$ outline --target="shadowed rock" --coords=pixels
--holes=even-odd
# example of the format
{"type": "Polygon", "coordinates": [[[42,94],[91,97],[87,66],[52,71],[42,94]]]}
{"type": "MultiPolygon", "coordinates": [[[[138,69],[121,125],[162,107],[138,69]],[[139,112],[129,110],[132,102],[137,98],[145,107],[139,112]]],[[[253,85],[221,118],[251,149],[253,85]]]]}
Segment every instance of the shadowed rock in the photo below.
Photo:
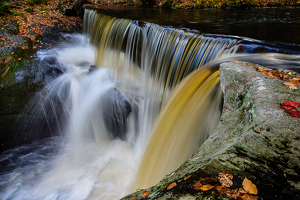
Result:
{"type": "Polygon", "coordinates": [[[113,138],[117,138],[118,137],[123,140],[124,140],[126,135],[127,129],[127,122],[126,124],[129,115],[131,111],[131,107],[129,103],[121,92],[115,89],[110,89],[102,99],[103,111],[103,116],[106,127],[109,132],[113,138]]]}

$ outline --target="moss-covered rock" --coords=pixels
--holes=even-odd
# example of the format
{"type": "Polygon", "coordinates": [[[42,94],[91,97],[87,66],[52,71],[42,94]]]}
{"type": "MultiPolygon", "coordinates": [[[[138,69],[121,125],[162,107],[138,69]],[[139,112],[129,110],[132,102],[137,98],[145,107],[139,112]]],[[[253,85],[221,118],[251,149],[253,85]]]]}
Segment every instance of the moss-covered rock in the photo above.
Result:
{"type": "Polygon", "coordinates": [[[223,114],[216,130],[206,141],[194,155],[174,172],[167,176],[155,186],[147,189],[150,193],[146,196],[142,197],[141,192],[134,193],[122,199],[180,199],[188,196],[193,199],[228,199],[227,194],[219,194],[215,189],[205,192],[200,192],[192,189],[193,180],[198,180],[205,177],[211,177],[216,178],[220,172],[232,173],[234,185],[230,188],[237,188],[242,187],[242,182],[245,176],[249,179],[257,186],[258,192],[258,196],[264,199],[300,199],[300,140],[300,131],[299,120],[284,112],[277,103],[289,100],[300,102],[299,90],[292,90],[282,84],[282,81],[268,77],[256,71],[253,67],[241,65],[234,62],[222,63],[220,68],[221,84],[224,94],[224,103],[223,114]],[[174,182],[178,185],[172,189],[168,190],[165,187],[174,182]],[[189,179],[185,180],[183,179],[191,175],[189,179]]]}

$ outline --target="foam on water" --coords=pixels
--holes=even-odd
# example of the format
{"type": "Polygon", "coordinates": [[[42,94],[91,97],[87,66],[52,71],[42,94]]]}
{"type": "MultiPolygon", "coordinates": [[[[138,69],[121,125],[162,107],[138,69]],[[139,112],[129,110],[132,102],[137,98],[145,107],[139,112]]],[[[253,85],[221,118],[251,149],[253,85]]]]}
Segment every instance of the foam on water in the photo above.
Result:
{"type": "MultiPolygon", "coordinates": [[[[18,148],[6,153],[1,156],[0,164],[4,167],[0,175],[0,186],[1,190],[0,199],[26,199],[30,200],[47,199],[117,199],[131,192],[131,188],[134,175],[133,174],[136,170],[134,151],[134,147],[131,143],[118,139],[110,140],[101,115],[101,98],[109,89],[114,88],[114,84],[110,77],[110,70],[106,69],[99,69],[89,73],[90,65],[93,65],[95,53],[93,49],[88,46],[84,46],[82,42],[83,36],[75,35],[76,39],[80,41],[74,46],[65,47],[60,49],[54,48],[46,51],[42,51],[37,54],[40,59],[49,56],[55,56],[59,62],[65,73],[47,85],[45,95],[42,101],[48,101],[54,96],[58,97],[62,104],[62,110],[59,112],[65,112],[68,118],[66,126],[60,128],[62,133],[61,137],[56,137],[54,142],[50,139],[31,145],[18,148]]],[[[49,111],[44,110],[46,116],[49,111]]]]}

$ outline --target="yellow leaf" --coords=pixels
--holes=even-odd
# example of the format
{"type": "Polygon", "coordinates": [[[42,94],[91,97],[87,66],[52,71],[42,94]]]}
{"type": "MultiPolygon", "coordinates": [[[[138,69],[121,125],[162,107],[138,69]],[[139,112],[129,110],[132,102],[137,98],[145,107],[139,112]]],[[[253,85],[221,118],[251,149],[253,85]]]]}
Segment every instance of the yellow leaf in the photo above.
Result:
{"type": "Polygon", "coordinates": [[[215,187],[212,185],[206,184],[208,185],[203,185],[199,188],[201,189],[199,190],[206,191],[210,190],[215,187]]]}
{"type": "Polygon", "coordinates": [[[295,85],[295,84],[287,82],[283,82],[284,85],[289,86],[290,89],[298,89],[295,85]]]}
{"type": "Polygon", "coordinates": [[[170,184],[167,188],[167,190],[169,190],[173,188],[177,185],[176,182],[174,182],[170,184]]]}
{"type": "Polygon", "coordinates": [[[243,188],[247,193],[256,195],[258,192],[257,188],[256,187],[250,180],[245,177],[245,178],[242,184],[243,186],[243,188]]]}

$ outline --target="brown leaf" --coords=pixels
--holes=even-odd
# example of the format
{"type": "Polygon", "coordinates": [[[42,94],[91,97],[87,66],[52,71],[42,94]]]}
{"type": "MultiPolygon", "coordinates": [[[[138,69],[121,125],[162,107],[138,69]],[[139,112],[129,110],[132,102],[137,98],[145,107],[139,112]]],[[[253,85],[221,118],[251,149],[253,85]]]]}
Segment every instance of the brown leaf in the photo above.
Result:
{"type": "Polygon", "coordinates": [[[148,191],[144,191],[142,194],[143,197],[149,194],[149,192],[148,191]]]}
{"type": "Polygon", "coordinates": [[[218,182],[218,180],[214,178],[203,178],[199,181],[204,185],[209,184],[214,184],[218,182]]]}
{"type": "Polygon", "coordinates": [[[257,188],[256,187],[250,180],[245,177],[245,178],[242,184],[243,186],[243,188],[247,193],[256,195],[258,192],[257,188]]]}
{"type": "Polygon", "coordinates": [[[289,86],[290,89],[298,89],[293,83],[285,82],[283,82],[284,85],[289,86]]]}
{"type": "Polygon", "coordinates": [[[210,190],[215,187],[212,185],[206,184],[208,185],[203,185],[199,188],[201,189],[199,190],[206,191],[210,190]]]}
{"type": "Polygon", "coordinates": [[[202,185],[200,181],[194,181],[193,188],[195,190],[200,190],[200,189],[202,185]]]}
{"type": "Polygon", "coordinates": [[[219,178],[218,176],[219,181],[223,186],[227,187],[231,187],[233,184],[232,180],[233,176],[230,174],[228,174],[224,172],[223,173],[219,173],[219,178]]]}
{"type": "Polygon", "coordinates": [[[138,197],[131,200],[136,200],[140,198],[138,197]]]}
{"type": "Polygon", "coordinates": [[[167,188],[167,190],[169,190],[173,188],[177,185],[176,182],[174,182],[170,184],[167,188]]]}
{"type": "Polygon", "coordinates": [[[239,190],[236,188],[237,189],[228,191],[228,197],[235,199],[239,198],[237,197],[240,196],[239,190]]]}
{"type": "Polygon", "coordinates": [[[238,196],[239,198],[237,199],[246,200],[256,200],[259,198],[257,196],[248,194],[246,194],[242,196],[238,196]]]}
{"type": "Polygon", "coordinates": [[[216,186],[215,188],[219,193],[224,194],[228,192],[228,188],[227,188],[222,185],[223,186],[216,186]]]}

